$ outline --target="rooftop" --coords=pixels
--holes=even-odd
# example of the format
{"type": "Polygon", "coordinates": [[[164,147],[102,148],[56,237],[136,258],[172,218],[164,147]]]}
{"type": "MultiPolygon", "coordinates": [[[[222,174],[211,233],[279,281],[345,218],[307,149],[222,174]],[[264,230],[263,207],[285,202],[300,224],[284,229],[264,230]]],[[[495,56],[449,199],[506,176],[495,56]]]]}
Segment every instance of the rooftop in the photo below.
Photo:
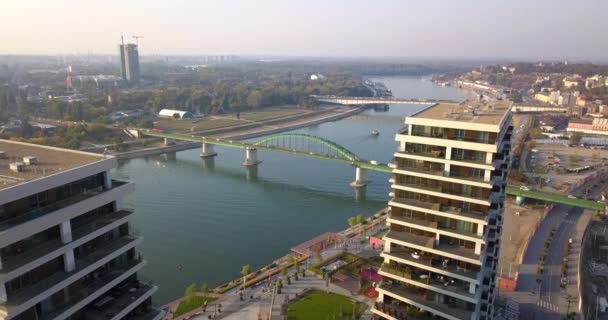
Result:
{"type": "Polygon", "coordinates": [[[0,190],[25,182],[92,163],[105,159],[106,156],[72,150],[18,142],[0,139],[0,153],[4,153],[0,160],[0,190]],[[15,172],[9,167],[10,163],[20,162],[24,163],[23,168],[21,172],[15,172]],[[37,163],[29,165],[25,164],[24,157],[34,157],[37,163]]]}
{"type": "Polygon", "coordinates": [[[497,101],[487,102],[465,101],[461,103],[440,102],[422,111],[409,117],[437,120],[442,120],[463,122],[483,124],[496,125],[500,123],[504,116],[511,106],[511,101],[497,101]]]}

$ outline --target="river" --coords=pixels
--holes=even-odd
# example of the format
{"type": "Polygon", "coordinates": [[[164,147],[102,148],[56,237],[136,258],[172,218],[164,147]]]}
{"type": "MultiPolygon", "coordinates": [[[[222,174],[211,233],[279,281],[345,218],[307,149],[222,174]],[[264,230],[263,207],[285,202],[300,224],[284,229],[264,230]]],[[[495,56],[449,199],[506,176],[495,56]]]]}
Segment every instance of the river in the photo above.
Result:
{"type": "MultiPolygon", "coordinates": [[[[368,215],[387,205],[389,187],[386,174],[370,172],[368,176],[372,181],[363,193],[358,194],[348,185],[354,178],[354,168],[342,163],[278,153],[259,151],[258,156],[263,162],[256,171],[249,171],[241,165],[244,158],[244,150],[217,147],[218,156],[212,160],[199,159],[199,149],[180,152],[173,156],[161,156],[129,160],[120,163],[114,174],[115,178],[131,180],[136,183],[136,191],[125,200],[125,206],[135,210],[131,223],[136,232],[145,237],[141,250],[149,264],[141,273],[142,278],[153,280],[160,288],[155,297],[155,304],[164,304],[183,295],[184,288],[192,283],[208,283],[210,287],[239,276],[242,264],[250,264],[255,269],[287,253],[291,247],[327,231],[337,231],[347,227],[347,218],[358,214],[368,215]]],[[[342,145],[364,159],[389,162],[397,146],[394,140],[395,132],[404,126],[404,117],[423,108],[415,105],[391,105],[388,112],[377,112],[370,110],[355,116],[294,131],[323,137],[342,145]],[[380,136],[370,136],[371,129],[379,129],[380,136]]],[[[455,88],[436,86],[428,78],[408,77],[375,77],[371,80],[383,82],[396,97],[461,100],[466,93],[455,88]]]]}

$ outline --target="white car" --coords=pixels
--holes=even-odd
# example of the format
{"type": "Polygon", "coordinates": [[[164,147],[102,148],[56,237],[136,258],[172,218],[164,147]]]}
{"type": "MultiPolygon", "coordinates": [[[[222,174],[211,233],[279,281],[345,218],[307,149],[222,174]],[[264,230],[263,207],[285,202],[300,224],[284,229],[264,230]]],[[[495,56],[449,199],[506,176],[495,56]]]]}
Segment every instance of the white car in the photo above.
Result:
{"type": "Polygon", "coordinates": [[[525,186],[521,186],[520,189],[521,190],[526,191],[530,191],[530,188],[525,186]]]}
{"type": "Polygon", "coordinates": [[[573,199],[577,199],[577,197],[573,195],[568,195],[568,198],[573,199]]]}

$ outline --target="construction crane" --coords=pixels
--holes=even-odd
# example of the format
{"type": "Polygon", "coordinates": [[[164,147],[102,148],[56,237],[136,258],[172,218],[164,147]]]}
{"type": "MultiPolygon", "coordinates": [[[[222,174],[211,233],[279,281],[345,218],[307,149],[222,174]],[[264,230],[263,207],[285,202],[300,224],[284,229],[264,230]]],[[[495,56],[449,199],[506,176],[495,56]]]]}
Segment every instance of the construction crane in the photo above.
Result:
{"type": "Polygon", "coordinates": [[[133,35],[135,36],[131,36],[135,39],[136,43],[137,47],[138,45],[139,38],[143,38],[143,36],[133,35]]]}

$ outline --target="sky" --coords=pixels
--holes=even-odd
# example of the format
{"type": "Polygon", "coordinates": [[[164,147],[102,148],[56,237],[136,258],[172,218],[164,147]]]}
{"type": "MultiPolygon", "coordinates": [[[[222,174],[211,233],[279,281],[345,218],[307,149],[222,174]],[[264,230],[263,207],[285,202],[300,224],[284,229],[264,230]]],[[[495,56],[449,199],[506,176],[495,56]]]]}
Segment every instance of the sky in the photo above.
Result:
{"type": "Polygon", "coordinates": [[[140,35],[140,55],[188,55],[213,54],[338,57],[474,58],[541,59],[575,59],[608,61],[608,43],[605,33],[605,15],[608,10],[608,0],[366,0],[70,0],[1,0],[0,21],[0,54],[118,54],[117,46],[123,34],[128,41],[134,41],[132,35],[140,35]]]}

